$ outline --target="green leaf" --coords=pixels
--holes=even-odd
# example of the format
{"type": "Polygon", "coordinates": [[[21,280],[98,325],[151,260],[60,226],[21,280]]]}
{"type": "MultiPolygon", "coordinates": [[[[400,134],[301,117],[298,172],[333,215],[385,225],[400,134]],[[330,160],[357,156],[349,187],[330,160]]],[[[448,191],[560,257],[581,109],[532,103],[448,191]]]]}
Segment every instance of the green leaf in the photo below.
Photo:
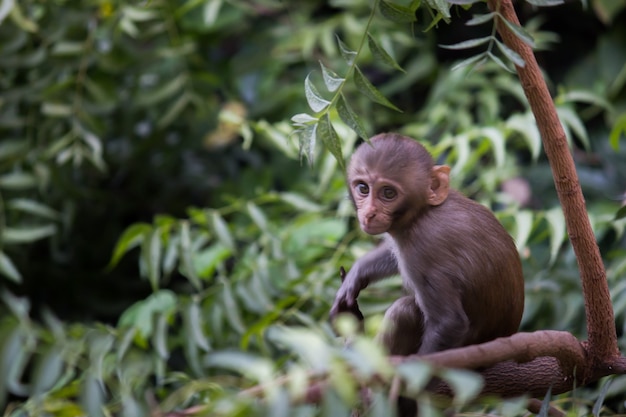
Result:
{"type": "Polygon", "coordinates": [[[497,46],[506,57],[519,67],[523,67],[525,66],[525,62],[522,57],[503,43],[497,40],[495,40],[495,42],[497,46]]]}
{"type": "Polygon", "coordinates": [[[197,346],[198,346],[203,350],[207,352],[211,350],[211,347],[207,338],[204,333],[204,321],[202,312],[197,302],[193,301],[188,304],[188,305],[184,315],[185,323],[188,332],[192,337],[197,346]]]}
{"type": "Polygon", "coordinates": [[[476,373],[466,370],[445,370],[440,375],[444,381],[448,383],[451,386],[454,393],[454,403],[457,405],[464,405],[478,396],[484,384],[482,378],[476,373]]]}
{"type": "Polygon", "coordinates": [[[381,47],[377,43],[370,33],[368,31],[367,35],[368,39],[368,46],[373,55],[377,61],[382,62],[393,68],[405,73],[407,72],[397,63],[395,59],[391,56],[381,47]]]}
{"type": "Polygon", "coordinates": [[[100,381],[93,375],[93,372],[87,371],[85,376],[81,378],[80,391],[80,402],[85,414],[91,417],[105,417],[102,411],[104,408],[104,395],[100,381]]]}
{"type": "Polygon", "coordinates": [[[137,329],[141,338],[146,339],[152,336],[154,325],[153,318],[156,313],[163,313],[172,314],[176,311],[177,301],[176,295],[172,291],[161,289],[148,296],[145,300],[137,301],[123,312],[118,322],[118,327],[122,328],[127,327],[131,327],[137,329]]]}
{"type": "Polygon", "coordinates": [[[2,0],[0,3],[0,24],[1,24],[3,20],[7,17],[13,8],[15,4],[15,0],[2,0]]]}
{"type": "Polygon", "coordinates": [[[333,92],[337,90],[341,86],[345,79],[340,77],[335,73],[329,69],[320,61],[320,65],[322,70],[323,78],[326,87],[329,92],[333,92]]]}
{"type": "Polygon", "coordinates": [[[506,121],[506,127],[519,133],[526,141],[532,155],[533,161],[537,161],[541,151],[542,145],[540,133],[537,127],[534,117],[529,111],[523,114],[515,114],[506,121]]]}
{"type": "Polygon", "coordinates": [[[116,362],[118,367],[122,364],[123,360],[135,337],[137,330],[135,327],[129,327],[120,338],[118,333],[118,343],[116,351],[116,362]]]}
{"type": "Polygon", "coordinates": [[[14,172],[0,176],[0,189],[15,190],[22,190],[32,188],[36,186],[37,182],[35,176],[29,173],[19,172],[14,172]]]}
{"type": "Polygon", "coordinates": [[[250,201],[246,205],[247,210],[249,215],[254,222],[259,228],[259,229],[265,233],[270,233],[268,225],[268,221],[267,218],[261,209],[257,205],[250,201]]]}
{"type": "Polygon", "coordinates": [[[601,409],[603,408],[603,404],[607,395],[608,391],[613,379],[607,378],[603,385],[599,395],[594,404],[592,411],[592,415],[595,417],[599,417],[601,414],[601,409]]]}
{"type": "Polygon", "coordinates": [[[16,340],[12,340],[10,343],[11,352],[9,358],[8,371],[3,377],[6,381],[6,385],[10,393],[21,396],[31,396],[31,391],[30,386],[22,382],[27,365],[32,362],[33,348],[28,346],[31,342],[27,342],[35,336],[23,326],[19,326],[15,330],[12,336],[16,339],[21,339],[17,353],[14,348],[16,340]]]}
{"type": "Polygon", "coordinates": [[[591,105],[597,106],[604,109],[608,111],[612,111],[613,107],[609,101],[604,97],[592,91],[584,90],[570,90],[559,95],[555,100],[558,102],[578,102],[587,103],[591,105]]]}
{"type": "Polygon", "coordinates": [[[615,151],[619,151],[619,144],[621,136],[626,136],[626,113],[622,113],[617,119],[610,133],[609,140],[610,145],[615,151]]]}
{"type": "Polygon", "coordinates": [[[1,293],[1,299],[5,305],[11,312],[16,317],[22,322],[29,321],[30,303],[28,298],[16,296],[9,292],[4,289],[1,293]]]}
{"type": "Polygon", "coordinates": [[[190,231],[190,226],[188,221],[182,221],[180,224],[180,250],[182,265],[184,269],[184,276],[187,277],[196,290],[201,290],[202,285],[196,271],[192,254],[190,231]]]}
{"type": "MultiPolygon", "coordinates": [[[[320,416],[328,416],[332,417],[347,416],[351,414],[349,404],[356,403],[358,388],[354,380],[354,376],[343,367],[336,366],[331,369],[331,375],[330,379],[332,383],[332,389],[325,390],[320,408],[321,412],[320,416]]],[[[435,416],[435,414],[426,414],[426,416],[435,416]]],[[[420,403],[420,414],[422,411],[422,406],[420,403]]]]}
{"type": "Polygon", "coordinates": [[[343,159],[341,147],[341,143],[330,121],[330,118],[328,114],[325,114],[321,119],[317,131],[318,140],[321,140],[322,142],[335,158],[342,169],[345,169],[345,163],[343,159]]]}
{"type": "Polygon", "coordinates": [[[544,215],[550,229],[550,264],[554,263],[562,244],[566,238],[566,228],[565,219],[561,207],[557,206],[545,212],[544,215]]]}
{"type": "Polygon", "coordinates": [[[473,56],[469,58],[465,59],[454,65],[451,69],[451,71],[455,71],[465,67],[473,65],[475,63],[477,63],[477,66],[482,64],[487,60],[486,55],[485,53],[481,53],[481,54],[473,56]]]}
{"type": "Polygon", "coordinates": [[[313,83],[311,82],[309,73],[305,79],[305,96],[308,104],[311,109],[316,113],[320,112],[326,108],[331,102],[321,97],[319,93],[313,83]]]}
{"type": "Polygon", "coordinates": [[[166,237],[166,247],[161,266],[164,276],[170,276],[174,270],[178,262],[179,258],[180,238],[176,235],[166,237]]]}
{"type": "Polygon", "coordinates": [[[514,215],[515,221],[516,232],[515,237],[515,243],[519,253],[527,245],[533,226],[533,212],[529,210],[522,210],[524,211],[519,211],[514,215]]]}
{"type": "Polygon", "coordinates": [[[331,363],[331,356],[332,352],[320,335],[310,330],[283,326],[274,326],[267,332],[267,337],[282,347],[286,348],[298,356],[309,366],[315,371],[323,372],[328,370],[331,363]]]}
{"type": "Polygon", "coordinates": [[[336,107],[338,114],[343,122],[356,132],[359,136],[365,140],[367,140],[369,136],[366,131],[364,126],[360,118],[352,109],[349,105],[342,93],[337,102],[336,107]]]}
{"type": "Polygon", "coordinates": [[[124,16],[134,21],[146,21],[154,19],[158,17],[159,13],[154,9],[150,8],[146,6],[134,7],[136,6],[125,5],[122,9],[124,16]]]}
{"type": "Polygon", "coordinates": [[[203,20],[206,26],[210,26],[214,24],[217,20],[218,15],[223,3],[223,0],[212,0],[205,3],[203,9],[203,20]]]}
{"type": "Polygon", "coordinates": [[[75,55],[73,56],[78,56],[84,53],[85,46],[84,42],[74,41],[62,41],[55,43],[51,50],[51,55],[65,57],[75,55]]]}
{"type": "Polygon", "coordinates": [[[339,37],[340,36],[336,36],[341,55],[342,55],[347,64],[351,66],[353,64],[355,59],[358,53],[350,49],[343,43],[339,37]]]}
{"type": "Polygon", "coordinates": [[[379,92],[369,80],[364,76],[359,68],[355,66],[354,81],[359,91],[374,101],[387,107],[397,111],[401,113],[401,110],[393,104],[379,92]]]}
{"type": "Polygon", "coordinates": [[[233,371],[260,383],[268,383],[272,381],[274,376],[274,366],[271,360],[254,356],[248,353],[231,351],[226,351],[222,352],[213,352],[205,356],[204,365],[213,368],[219,368],[233,371]]]}
{"type": "Polygon", "coordinates": [[[506,154],[505,149],[505,139],[502,132],[495,128],[491,127],[487,127],[480,130],[480,134],[484,135],[491,143],[492,148],[497,167],[502,167],[505,163],[506,154]]]}
{"type": "Polygon", "coordinates": [[[179,75],[164,83],[159,83],[157,88],[147,92],[141,91],[134,99],[134,105],[140,107],[146,107],[153,106],[171,97],[176,94],[181,92],[187,83],[188,79],[187,75],[184,72],[179,75]]]}
{"type": "Polygon", "coordinates": [[[0,273],[14,282],[18,283],[22,283],[22,277],[20,273],[15,266],[11,259],[2,251],[0,251],[0,273]]]}
{"type": "Polygon", "coordinates": [[[226,313],[226,318],[233,329],[237,333],[242,335],[245,331],[245,327],[244,322],[241,316],[240,309],[233,295],[230,283],[226,279],[222,279],[223,288],[222,293],[221,299],[226,313]]]}
{"type": "Polygon", "coordinates": [[[490,52],[485,53],[489,59],[490,59],[503,69],[508,72],[514,73],[513,72],[515,71],[510,68],[497,56],[490,52]]]}
{"type": "Polygon", "coordinates": [[[151,285],[153,291],[155,291],[159,288],[159,284],[161,273],[160,267],[162,259],[162,245],[160,228],[154,228],[150,234],[149,238],[143,242],[148,246],[142,251],[142,255],[144,256],[148,271],[148,279],[151,285]]]}
{"type": "Polygon", "coordinates": [[[193,267],[199,277],[204,278],[211,278],[215,272],[217,267],[232,255],[232,251],[219,243],[217,243],[207,248],[194,253],[193,260],[193,267]]]}
{"type": "Polygon", "coordinates": [[[568,107],[557,107],[557,111],[559,118],[564,125],[566,132],[568,127],[572,129],[573,133],[575,133],[582,143],[585,149],[589,151],[591,149],[590,140],[583,122],[578,115],[572,108],[568,107]]]}
{"type": "Polygon", "coordinates": [[[379,2],[379,9],[382,15],[386,18],[392,21],[399,23],[411,23],[417,21],[415,11],[410,8],[392,3],[384,0],[379,2]]]}
{"type": "Polygon", "coordinates": [[[427,27],[427,28],[422,31],[425,33],[430,31],[434,28],[437,27],[438,23],[442,20],[443,20],[443,15],[442,15],[439,13],[437,13],[434,17],[431,22],[427,27]]]}
{"type": "Polygon", "coordinates": [[[467,49],[475,47],[489,42],[495,39],[491,36],[485,36],[487,37],[476,38],[450,45],[438,45],[442,48],[456,50],[467,49]]]}
{"type": "Polygon", "coordinates": [[[314,202],[299,194],[292,192],[280,192],[279,195],[280,199],[301,211],[314,212],[320,212],[324,207],[314,202]]]}
{"type": "Polygon", "coordinates": [[[58,157],[59,153],[75,142],[77,136],[75,131],[71,130],[65,134],[52,142],[45,151],[44,156],[47,158],[53,158],[58,157]]]}
{"type": "Polygon", "coordinates": [[[537,6],[543,7],[554,6],[564,4],[564,0],[526,0],[528,3],[537,6]]]}
{"type": "Polygon", "coordinates": [[[476,15],[471,19],[466,22],[465,21],[465,25],[470,26],[474,26],[482,24],[493,20],[493,19],[496,14],[495,12],[491,12],[481,15],[476,15]]]}
{"type": "Polygon", "coordinates": [[[155,329],[152,335],[152,344],[156,352],[162,360],[167,360],[169,357],[169,350],[167,345],[168,323],[168,312],[160,312],[157,313],[155,329]]]}
{"type": "MultiPolygon", "coordinates": [[[[22,11],[20,7],[20,3],[16,3],[11,10],[11,14],[12,22],[17,26],[24,31],[31,32],[33,33],[38,31],[39,29],[38,25],[34,21],[27,18],[22,11]]],[[[43,55],[45,48],[39,48],[39,52],[41,50],[43,55]]]]}
{"type": "Polygon", "coordinates": [[[530,34],[522,27],[511,22],[501,17],[500,20],[505,23],[505,24],[515,35],[517,37],[525,43],[532,48],[535,48],[535,44],[534,40],[530,34]]]}
{"type": "Polygon", "coordinates": [[[89,358],[90,370],[99,381],[103,382],[106,373],[105,366],[105,358],[108,358],[112,351],[115,339],[114,335],[104,331],[94,330],[89,335],[88,340],[89,358]]]}
{"type": "Polygon", "coordinates": [[[26,154],[29,149],[29,141],[22,139],[3,139],[2,143],[0,143],[0,161],[6,161],[14,159],[26,154]]]}
{"type": "Polygon", "coordinates": [[[469,144],[470,141],[468,135],[464,133],[454,136],[454,150],[456,153],[456,161],[452,169],[453,177],[460,175],[460,173],[464,171],[470,159],[471,152],[469,144]]]}
{"type": "Polygon", "coordinates": [[[222,217],[216,210],[212,210],[210,217],[211,221],[211,225],[213,229],[216,234],[219,241],[227,248],[233,252],[237,251],[236,250],[236,246],[233,238],[230,232],[228,225],[222,217]]]}
{"type": "Polygon", "coordinates": [[[318,123],[311,124],[299,129],[295,130],[294,133],[298,135],[299,143],[299,156],[301,162],[304,155],[307,159],[310,165],[312,165],[314,161],[317,133],[318,123]]]}
{"type": "Polygon", "coordinates": [[[145,223],[137,223],[128,227],[119,238],[116,244],[111,258],[107,267],[109,270],[116,265],[122,257],[122,256],[132,249],[139,246],[143,241],[148,233],[152,230],[152,226],[145,223]]]}
{"type": "Polygon", "coordinates": [[[626,217],[626,206],[622,206],[616,213],[614,219],[614,220],[618,220],[626,217]]]}
{"type": "Polygon", "coordinates": [[[37,396],[42,394],[51,389],[60,378],[62,374],[63,366],[63,358],[61,346],[54,345],[48,349],[44,355],[36,362],[32,377],[33,384],[32,393],[33,396],[37,396]]]}
{"type": "MultiPolygon", "coordinates": [[[[191,371],[192,375],[199,376],[204,376],[205,374],[199,354],[200,353],[196,342],[193,338],[187,337],[183,339],[184,347],[184,356],[187,361],[187,365],[191,371]]],[[[171,395],[166,401],[160,403],[160,408],[164,410],[174,410],[179,402],[177,399],[175,403],[170,402],[168,405],[168,400],[174,400],[171,395]]],[[[195,395],[195,388],[194,392],[189,394],[191,396],[195,395]]],[[[178,389],[175,393],[181,393],[178,389]]],[[[186,329],[186,333],[191,331],[186,329]]]]}
{"type": "Polygon", "coordinates": [[[402,376],[405,382],[408,393],[416,395],[423,391],[428,383],[432,378],[432,368],[427,362],[411,361],[401,363],[396,368],[398,375],[402,376]]]}
{"type": "Polygon", "coordinates": [[[447,0],[426,0],[430,7],[436,10],[445,20],[447,22],[449,21],[451,17],[450,12],[450,6],[447,0]]]}
{"type": "Polygon", "coordinates": [[[2,234],[2,241],[6,244],[22,244],[29,243],[49,237],[53,235],[57,232],[57,227],[54,225],[46,225],[42,226],[38,226],[14,228],[6,227],[2,234]]]}
{"type": "Polygon", "coordinates": [[[291,121],[297,126],[305,126],[310,123],[316,122],[319,120],[318,119],[306,113],[300,113],[293,116],[292,115],[291,121]]]}
{"type": "Polygon", "coordinates": [[[169,108],[165,114],[160,117],[157,123],[157,129],[163,129],[167,127],[180,117],[181,114],[185,109],[191,100],[191,96],[187,93],[183,93],[176,100],[169,108]]]}
{"type": "Polygon", "coordinates": [[[131,391],[122,389],[121,392],[121,417],[134,417],[140,415],[145,414],[145,409],[142,403],[141,403],[133,396],[131,391]]]}
{"type": "Polygon", "coordinates": [[[542,401],[542,405],[541,406],[538,414],[537,417],[546,417],[549,415],[550,407],[551,409],[550,402],[552,399],[552,386],[550,386],[547,392],[542,401]]]}
{"type": "Polygon", "coordinates": [[[65,117],[69,117],[73,114],[73,110],[71,106],[67,104],[59,103],[47,102],[43,102],[41,107],[41,111],[44,115],[52,117],[59,117],[63,118],[65,117]]]}

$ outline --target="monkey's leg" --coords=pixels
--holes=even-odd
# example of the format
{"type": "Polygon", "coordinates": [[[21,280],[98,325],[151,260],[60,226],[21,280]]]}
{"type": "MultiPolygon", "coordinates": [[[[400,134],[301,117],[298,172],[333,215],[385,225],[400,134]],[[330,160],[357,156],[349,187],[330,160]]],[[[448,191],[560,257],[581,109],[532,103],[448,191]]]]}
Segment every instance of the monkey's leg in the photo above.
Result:
{"type": "Polygon", "coordinates": [[[423,323],[423,315],[421,309],[416,305],[415,297],[411,296],[406,296],[395,301],[385,314],[384,320],[386,327],[378,337],[381,342],[386,348],[391,355],[400,355],[404,356],[417,353],[420,347],[424,330],[423,323]]]}
{"type": "MultiPolygon", "coordinates": [[[[421,310],[417,305],[414,296],[406,296],[397,300],[387,311],[385,315],[385,321],[386,327],[383,332],[379,335],[379,339],[383,344],[391,355],[408,355],[417,353],[421,345],[423,330],[423,315],[421,310]]],[[[399,397],[397,407],[397,415],[400,417],[413,417],[417,415],[417,404],[414,400],[404,397],[399,397]]]]}

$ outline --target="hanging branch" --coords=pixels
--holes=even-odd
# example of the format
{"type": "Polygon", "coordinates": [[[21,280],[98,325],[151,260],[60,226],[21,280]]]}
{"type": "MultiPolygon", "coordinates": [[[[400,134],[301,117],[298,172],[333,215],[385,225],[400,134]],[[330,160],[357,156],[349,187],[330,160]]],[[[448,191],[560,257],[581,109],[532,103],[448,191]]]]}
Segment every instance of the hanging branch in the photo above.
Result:
{"type": "MultiPolygon", "coordinates": [[[[598,367],[607,359],[619,356],[613,311],[606,278],[606,274],[600,253],[587,213],[584,199],[571,153],[555,107],[534,55],[530,47],[515,35],[502,21],[498,20],[497,29],[505,44],[520,55],[526,64],[522,67],[515,66],[523,89],[537,122],[545,152],[551,167],[558,196],[563,210],[569,238],[577,258],[585,304],[590,358],[598,367]]],[[[519,26],[519,22],[511,0],[487,0],[490,10],[498,10],[501,16],[508,21],[519,26]]]]}

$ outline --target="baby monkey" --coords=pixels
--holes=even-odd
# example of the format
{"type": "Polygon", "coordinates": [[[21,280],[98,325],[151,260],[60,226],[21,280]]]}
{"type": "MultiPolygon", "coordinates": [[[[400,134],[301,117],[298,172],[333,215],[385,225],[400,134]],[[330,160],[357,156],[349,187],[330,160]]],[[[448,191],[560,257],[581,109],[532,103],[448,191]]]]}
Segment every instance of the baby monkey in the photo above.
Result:
{"type": "Polygon", "coordinates": [[[521,320],[524,301],[524,283],[521,262],[513,240],[489,209],[449,188],[449,166],[435,165],[431,156],[422,145],[408,137],[393,133],[378,134],[354,152],[348,167],[348,186],[362,230],[371,235],[386,234],[383,243],[357,261],[348,272],[337,294],[331,310],[331,319],[341,312],[354,312],[359,292],[371,283],[399,273],[408,294],[395,301],[385,314],[386,327],[381,336],[382,342],[391,355],[426,354],[452,348],[485,342],[516,333],[521,320]]]}

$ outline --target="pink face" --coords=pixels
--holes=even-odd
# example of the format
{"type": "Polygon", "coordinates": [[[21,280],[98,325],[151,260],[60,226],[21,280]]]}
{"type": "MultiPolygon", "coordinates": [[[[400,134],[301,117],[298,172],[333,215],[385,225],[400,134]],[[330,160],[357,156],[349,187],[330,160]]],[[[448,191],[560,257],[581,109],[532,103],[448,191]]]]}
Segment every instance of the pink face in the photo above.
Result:
{"type": "Polygon", "coordinates": [[[392,181],[375,175],[366,173],[353,176],[350,183],[351,191],[357,210],[357,214],[362,230],[371,235],[375,235],[387,232],[392,225],[394,219],[393,215],[402,196],[399,185],[392,181]]]}

